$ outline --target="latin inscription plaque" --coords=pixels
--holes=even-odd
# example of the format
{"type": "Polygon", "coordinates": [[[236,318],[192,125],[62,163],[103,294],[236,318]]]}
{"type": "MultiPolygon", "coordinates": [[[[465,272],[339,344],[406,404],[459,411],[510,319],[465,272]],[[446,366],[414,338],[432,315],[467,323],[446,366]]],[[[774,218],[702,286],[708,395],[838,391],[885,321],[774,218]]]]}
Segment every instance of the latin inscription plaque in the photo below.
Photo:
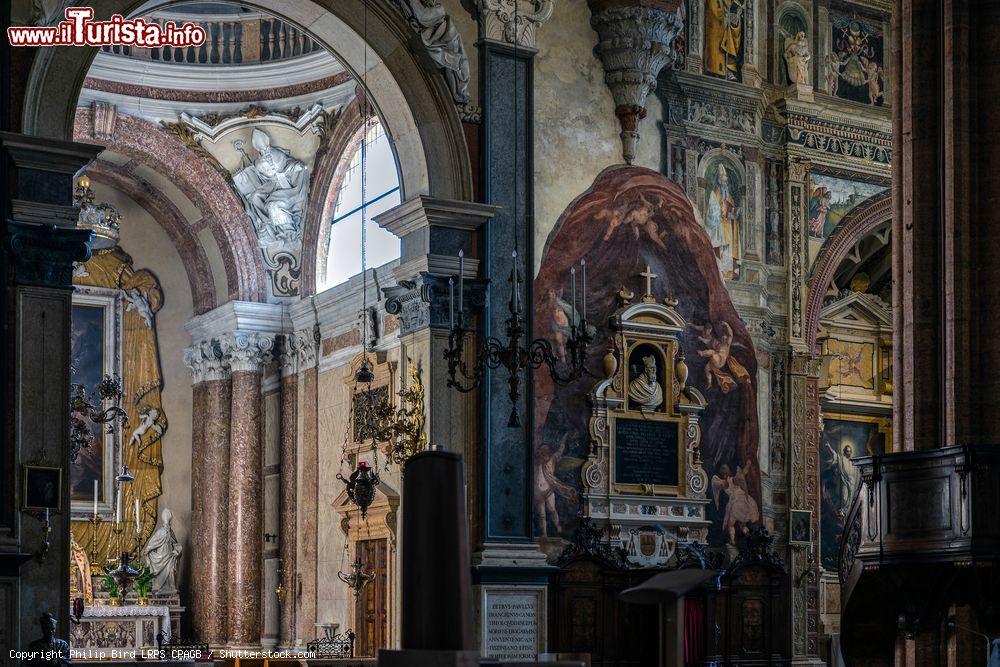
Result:
{"type": "Polygon", "coordinates": [[[534,661],[539,650],[539,627],[543,621],[540,616],[541,601],[539,591],[496,591],[486,590],[483,616],[484,654],[489,657],[504,660],[529,660],[534,661]]]}
{"type": "Polygon", "coordinates": [[[679,423],[653,420],[619,418],[615,420],[615,484],[648,484],[660,486],[679,486],[678,455],[679,423]]]}

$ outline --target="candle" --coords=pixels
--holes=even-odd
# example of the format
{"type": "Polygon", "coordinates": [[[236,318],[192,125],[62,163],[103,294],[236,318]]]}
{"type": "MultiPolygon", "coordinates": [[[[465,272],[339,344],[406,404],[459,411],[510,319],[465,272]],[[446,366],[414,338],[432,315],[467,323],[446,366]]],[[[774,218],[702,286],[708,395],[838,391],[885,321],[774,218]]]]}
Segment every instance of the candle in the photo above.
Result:
{"type": "Polygon", "coordinates": [[[450,276],[448,281],[449,285],[449,293],[450,291],[449,300],[450,326],[450,330],[454,330],[455,326],[454,313],[454,279],[450,276]]]}
{"type": "Polygon", "coordinates": [[[115,520],[116,524],[121,523],[122,507],[122,496],[120,488],[116,494],[116,505],[115,520]]]}
{"type": "Polygon", "coordinates": [[[47,506],[45,509],[45,525],[49,524],[49,520],[50,516],[49,512],[51,512],[47,506]]]}
{"type": "Polygon", "coordinates": [[[512,251],[512,295],[514,307],[513,309],[515,314],[519,312],[519,281],[517,261],[517,253],[516,249],[512,251]]]}
{"type": "Polygon", "coordinates": [[[95,479],[93,483],[93,515],[96,519],[98,512],[98,480],[95,479]]]}
{"type": "Polygon", "coordinates": [[[459,259],[459,291],[458,302],[459,320],[461,321],[461,316],[463,312],[464,298],[464,251],[460,250],[458,255],[459,259]]]}
{"type": "Polygon", "coordinates": [[[140,510],[140,502],[137,497],[135,500],[135,531],[137,535],[141,533],[140,510]]]}
{"type": "Polygon", "coordinates": [[[576,326],[577,318],[577,303],[576,280],[576,274],[575,267],[571,267],[572,297],[571,305],[572,307],[571,324],[572,328],[576,326]]]}
{"type": "Polygon", "coordinates": [[[584,322],[586,319],[586,301],[587,297],[586,276],[586,263],[585,259],[581,259],[582,285],[582,309],[581,318],[584,322]]]}

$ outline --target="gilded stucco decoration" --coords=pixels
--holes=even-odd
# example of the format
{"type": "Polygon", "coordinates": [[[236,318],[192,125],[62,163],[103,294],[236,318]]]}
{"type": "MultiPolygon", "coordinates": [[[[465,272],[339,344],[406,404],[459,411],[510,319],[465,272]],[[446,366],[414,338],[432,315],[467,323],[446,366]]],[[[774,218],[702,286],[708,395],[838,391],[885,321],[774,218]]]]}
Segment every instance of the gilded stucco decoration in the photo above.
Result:
{"type": "MultiPolygon", "coordinates": [[[[128,432],[121,433],[121,450],[125,463],[135,477],[134,482],[124,485],[123,507],[131,508],[138,497],[142,521],[139,535],[125,533],[125,547],[133,553],[138,552],[154,530],[158,512],[158,497],[162,494],[161,473],[163,460],[162,439],[168,424],[161,397],[163,382],[157,342],[156,315],[163,305],[164,295],[158,280],[152,272],[144,269],[136,270],[131,257],[118,246],[97,252],[74,272],[74,285],[80,288],[96,288],[121,292],[124,300],[117,346],[121,359],[121,374],[124,394],[122,407],[128,414],[130,425],[128,432]]],[[[110,514],[98,525],[96,544],[97,562],[102,563],[112,556],[112,522],[110,514]]],[[[71,529],[78,543],[90,553],[92,546],[93,529],[90,520],[72,520],[71,529]]]]}

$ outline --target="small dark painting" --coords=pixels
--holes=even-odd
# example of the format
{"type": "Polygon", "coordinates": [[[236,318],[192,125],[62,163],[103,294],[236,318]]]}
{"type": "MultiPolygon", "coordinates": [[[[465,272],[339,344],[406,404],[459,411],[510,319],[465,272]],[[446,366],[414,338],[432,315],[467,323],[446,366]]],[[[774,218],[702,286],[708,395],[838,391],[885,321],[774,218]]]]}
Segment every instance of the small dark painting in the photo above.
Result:
{"type": "Polygon", "coordinates": [[[26,465],[24,469],[23,504],[23,510],[29,510],[42,511],[47,509],[57,511],[61,510],[62,486],[62,469],[57,467],[26,465]]]}

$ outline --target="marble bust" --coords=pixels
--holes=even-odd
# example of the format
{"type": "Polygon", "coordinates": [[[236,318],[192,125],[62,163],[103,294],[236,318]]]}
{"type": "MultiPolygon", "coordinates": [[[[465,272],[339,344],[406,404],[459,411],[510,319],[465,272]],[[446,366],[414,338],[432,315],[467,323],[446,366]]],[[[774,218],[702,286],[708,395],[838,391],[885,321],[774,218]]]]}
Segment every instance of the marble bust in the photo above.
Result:
{"type": "Polygon", "coordinates": [[[642,357],[642,373],[629,382],[628,393],[628,398],[642,410],[653,410],[659,407],[663,401],[663,391],[657,379],[657,366],[655,358],[652,354],[642,357]]]}
{"type": "Polygon", "coordinates": [[[45,612],[39,617],[42,637],[31,642],[28,646],[29,657],[24,664],[31,667],[60,667],[71,664],[69,645],[66,641],[55,637],[57,622],[54,616],[50,612],[45,612]]]}
{"type": "Polygon", "coordinates": [[[154,593],[168,595],[172,595],[178,592],[176,585],[176,570],[182,549],[172,530],[172,512],[166,508],[162,511],[159,525],[150,537],[143,550],[143,554],[145,562],[153,576],[152,589],[154,593]]]}

